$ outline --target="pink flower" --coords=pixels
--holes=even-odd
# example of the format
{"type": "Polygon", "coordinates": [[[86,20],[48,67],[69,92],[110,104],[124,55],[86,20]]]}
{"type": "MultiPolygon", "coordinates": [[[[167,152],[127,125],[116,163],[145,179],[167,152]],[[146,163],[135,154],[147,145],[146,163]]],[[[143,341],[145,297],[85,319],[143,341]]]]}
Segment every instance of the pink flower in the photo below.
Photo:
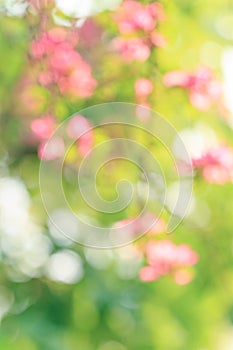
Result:
{"type": "Polygon", "coordinates": [[[204,167],[203,171],[203,175],[206,180],[210,183],[212,183],[222,185],[233,180],[233,172],[232,170],[230,174],[225,168],[218,165],[208,165],[204,167]]]}
{"type": "Polygon", "coordinates": [[[75,96],[78,96],[84,98],[90,97],[93,93],[97,85],[97,81],[92,77],[91,70],[90,66],[85,62],[82,62],[79,67],[73,70],[68,80],[68,90],[66,90],[75,96]]]}
{"type": "Polygon", "coordinates": [[[49,66],[51,70],[56,70],[62,73],[68,73],[74,69],[79,65],[82,60],[80,55],[74,50],[70,44],[66,43],[66,45],[61,45],[51,54],[49,62],[49,66]]]}
{"type": "Polygon", "coordinates": [[[94,140],[94,136],[92,128],[92,125],[89,120],[88,120],[84,117],[80,115],[76,115],[68,122],[67,129],[67,134],[72,138],[78,142],[78,149],[80,154],[84,157],[93,148],[94,140]]]}
{"type": "Polygon", "coordinates": [[[212,101],[212,100],[209,96],[199,92],[193,91],[191,91],[190,94],[190,101],[193,106],[202,111],[206,111],[207,110],[211,107],[212,101]]]}
{"type": "Polygon", "coordinates": [[[166,20],[166,17],[163,6],[162,4],[158,2],[155,2],[148,5],[148,7],[150,12],[154,17],[157,21],[162,21],[166,20]]]}
{"type": "Polygon", "coordinates": [[[81,44],[82,42],[85,46],[86,47],[93,47],[98,44],[101,38],[102,31],[101,27],[96,24],[92,19],[87,19],[85,22],[78,31],[78,34],[80,38],[81,44]]]}
{"type": "Polygon", "coordinates": [[[130,33],[136,29],[135,26],[135,24],[129,20],[125,19],[124,20],[120,20],[122,21],[118,23],[119,30],[122,34],[126,34],[130,33]]]}
{"type": "Polygon", "coordinates": [[[200,67],[193,73],[189,73],[181,71],[176,71],[168,72],[164,77],[163,81],[166,86],[171,87],[176,86],[184,88],[189,92],[189,98],[192,105],[198,109],[204,111],[210,108],[213,103],[221,96],[221,90],[222,92],[221,84],[215,79],[214,74],[209,68],[205,67],[200,67]]]}
{"type": "Polygon", "coordinates": [[[141,9],[142,8],[142,4],[141,4],[137,1],[131,0],[127,0],[123,2],[122,7],[121,13],[124,14],[124,11],[127,15],[131,15],[133,17],[134,10],[135,11],[137,11],[141,9]]]}
{"type": "Polygon", "coordinates": [[[53,137],[47,141],[41,143],[38,150],[38,155],[41,160],[45,161],[49,161],[57,159],[63,156],[65,151],[65,147],[64,142],[62,138],[58,136],[55,136],[53,137]]]}
{"type": "Polygon", "coordinates": [[[148,96],[153,90],[153,86],[152,82],[149,79],[141,78],[137,80],[135,84],[135,92],[137,96],[148,96]]]}
{"type": "Polygon", "coordinates": [[[39,59],[44,55],[49,55],[53,53],[56,49],[61,47],[63,45],[64,49],[66,44],[68,44],[72,47],[77,44],[78,40],[78,36],[76,32],[75,35],[76,40],[74,41],[73,37],[74,35],[68,32],[63,28],[57,27],[53,28],[47,32],[42,33],[41,37],[37,40],[32,41],[31,46],[31,51],[30,49],[31,54],[35,59],[39,59]]]}
{"type": "Polygon", "coordinates": [[[178,266],[191,266],[196,264],[198,260],[198,256],[196,252],[195,252],[186,244],[182,244],[176,247],[176,255],[175,264],[178,266]]]}
{"type": "Polygon", "coordinates": [[[52,72],[50,71],[43,71],[39,73],[38,80],[41,85],[45,87],[50,85],[54,83],[54,76],[52,72]]]}
{"type": "Polygon", "coordinates": [[[30,127],[33,132],[38,138],[42,139],[46,139],[50,137],[53,132],[55,128],[55,121],[53,117],[49,115],[36,119],[31,122],[30,127]]]}
{"type": "Polygon", "coordinates": [[[160,277],[160,275],[159,273],[154,267],[150,266],[146,266],[142,268],[139,273],[140,279],[145,282],[149,282],[154,281],[160,277]]]}
{"type": "Polygon", "coordinates": [[[188,272],[187,267],[195,265],[198,261],[198,257],[197,253],[192,250],[188,245],[184,244],[180,245],[176,245],[172,242],[168,240],[163,240],[161,241],[151,241],[147,244],[146,249],[146,258],[149,265],[142,268],[139,273],[140,277],[143,281],[152,281],[157,279],[162,276],[170,274],[174,277],[175,281],[179,284],[183,284],[187,283],[192,280],[188,272]]]}
{"type": "Polygon", "coordinates": [[[139,11],[143,8],[141,4],[139,2],[128,0],[129,1],[124,1],[120,9],[118,14],[114,16],[118,25],[119,31],[123,34],[127,34],[135,30],[137,27],[135,23],[133,14],[138,11],[139,11]]]}
{"type": "Polygon", "coordinates": [[[149,12],[149,7],[142,7],[142,8],[134,12],[133,17],[134,17],[133,19],[136,27],[145,31],[150,31],[154,29],[156,24],[155,17],[154,19],[150,10],[149,12]]]}
{"type": "Polygon", "coordinates": [[[48,35],[49,39],[55,43],[61,43],[66,41],[68,35],[66,30],[63,28],[59,27],[55,27],[50,30],[49,29],[48,35]]]}
{"type": "Polygon", "coordinates": [[[31,51],[30,49],[31,54],[34,59],[39,59],[43,56],[47,55],[53,52],[57,44],[49,35],[48,33],[43,33],[39,39],[37,40],[32,41],[31,46],[31,51]]]}
{"type": "Polygon", "coordinates": [[[134,60],[143,62],[148,59],[152,46],[164,46],[165,42],[165,38],[160,34],[155,31],[157,22],[165,19],[162,5],[158,3],[148,4],[142,4],[137,1],[129,0],[125,0],[122,5],[114,16],[114,18],[118,26],[121,36],[112,41],[116,50],[120,52],[125,61],[130,62],[134,60]],[[124,37],[124,35],[132,34],[133,32],[133,35],[129,37],[124,37]]]}
{"type": "Polygon", "coordinates": [[[141,39],[137,38],[125,38],[119,37],[114,39],[113,44],[113,45],[117,51],[119,51],[122,55],[123,59],[128,62],[130,62],[134,60],[142,62],[146,61],[149,58],[150,54],[150,49],[141,39]]]}
{"type": "Polygon", "coordinates": [[[162,5],[158,3],[154,3],[149,5],[145,5],[133,0],[124,1],[117,14],[115,17],[117,23],[120,31],[123,34],[127,34],[133,31],[138,30],[142,30],[146,32],[151,31],[155,28],[157,21],[164,20],[164,16],[163,9],[162,5]]]}
{"type": "Polygon", "coordinates": [[[91,151],[93,147],[94,141],[93,133],[91,132],[89,132],[80,137],[80,138],[78,142],[78,150],[81,156],[84,157],[91,151]]]}
{"type": "Polygon", "coordinates": [[[211,183],[220,184],[224,184],[228,182],[233,182],[233,149],[226,145],[221,145],[221,144],[216,147],[212,149],[207,151],[202,157],[197,159],[193,159],[193,166],[197,168],[202,170],[204,178],[211,183]]]}
{"type": "Polygon", "coordinates": [[[77,31],[70,33],[63,28],[56,28],[56,27],[42,34],[40,38],[32,42],[31,47],[31,54],[40,70],[42,66],[44,68],[38,72],[38,80],[41,85],[46,87],[54,84],[58,86],[62,95],[72,95],[77,97],[86,98],[92,95],[97,84],[96,80],[92,76],[91,66],[86,62],[83,59],[74,47],[78,41],[78,36],[77,31]]]}
{"type": "Polygon", "coordinates": [[[45,53],[46,52],[45,47],[41,42],[36,41],[32,41],[30,49],[30,52],[33,58],[37,59],[42,57],[45,53]]]}
{"type": "Polygon", "coordinates": [[[176,247],[171,241],[167,240],[161,240],[163,241],[154,242],[150,242],[147,246],[146,251],[147,255],[147,259],[149,263],[149,265],[155,266],[158,262],[169,266],[173,264],[176,260],[177,256],[175,247],[176,247]]]}
{"type": "Polygon", "coordinates": [[[163,78],[163,82],[165,86],[170,87],[176,86],[183,87],[188,87],[189,81],[189,77],[187,74],[187,73],[180,71],[173,71],[166,73],[163,78]]]}
{"type": "Polygon", "coordinates": [[[90,130],[92,127],[92,126],[89,120],[88,120],[84,117],[81,115],[74,115],[69,121],[67,125],[67,132],[68,136],[76,140],[77,139],[83,134],[90,130]]]}

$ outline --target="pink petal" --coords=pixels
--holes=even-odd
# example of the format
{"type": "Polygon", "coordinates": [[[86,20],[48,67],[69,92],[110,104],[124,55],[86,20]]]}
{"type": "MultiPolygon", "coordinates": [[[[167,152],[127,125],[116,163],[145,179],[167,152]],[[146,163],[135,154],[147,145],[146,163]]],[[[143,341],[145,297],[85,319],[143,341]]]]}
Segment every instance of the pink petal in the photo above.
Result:
{"type": "Polygon", "coordinates": [[[53,132],[55,128],[55,121],[53,117],[49,116],[44,116],[46,117],[36,119],[31,122],[30,127],[34,134],[40,138],[43,139],[49,138],[53,132]]]}
{"type": "Polygon", "coordinates": [[[150,282],[158,279],[160,276],[156,270],[156,269],[150,266],[146,266],[141,269],[139,273],[140,279],[145,282],[150,282]]]}
{"type": "Polygon", "coordinates": [[[181,71],[172,71],[167,73],[166,73],[163,78],[163,82],[165,86],[169,87],[178,86],[183,87],[187,87],[189,80],[189,76],[188,74],[181,71]]]}
{"type": "Polygon", "coordinates": [[[49,161],[57,159],[63,156],[65,151],[65,147],[63,139],[60,137],[56,136],[52,138],[47,142],[44,142],[39,146],[38,153],[39,158],[44,161],[49,161]]]}
{"type": "Polygon", "coordinates": [[[135,87],[135,91],[136,95],[141,96],[147,96],[152,93],[153,89],[153,85],[151,81],[149,79],[143,78],[141,78],[137,80],[134,87],[135,87]]]}

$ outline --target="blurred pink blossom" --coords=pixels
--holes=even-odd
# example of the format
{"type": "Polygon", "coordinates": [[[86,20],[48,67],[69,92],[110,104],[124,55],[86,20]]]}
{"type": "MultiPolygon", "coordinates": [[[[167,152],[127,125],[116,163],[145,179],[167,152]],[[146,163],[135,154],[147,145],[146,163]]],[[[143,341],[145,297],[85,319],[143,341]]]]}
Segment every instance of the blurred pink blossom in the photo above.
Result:
{"type": "Polygon", "coordinates": [[[140,279],[145,282],[151,282],[157,280],[160,276],[159,271],[154,268],[155,267],[150,266],[146,266],[142,268],[141,269],[139,275],[140,275],[140,279]]]}
{"type": "Polygon", "coordinates": [[[183,281],[180,274],[180,280],[179,277],[178,272],[182,272],[184,268],[195,265],[198,261],[198,257],[197,253],[192,250],[188,245],[184,244],[180,245],[176,245],[169,240],[163,240],[159,241],[151,241],[147,244],[146,249],[146,258],[149,265],[144,267],[140,270],[140,277],[143,281],[147,281],[147,282],[155,280],[165,275],[171,274],[177,283],[184,284],[189,282],[192,278],[186,278],[189,276],[183,274],[183,281]]]}
{"type": "Polygon", "coordinates": [[[69,76],[62,76],[58,79],[57,83],[62,94],[68,94],[79,97],[84,98],[90,97],[93,93],[94,90],[97,85],[97,84],[96,80],[92,77],[91,70],[90,66],[85,62],[84,61],[80,61],[80,63],[77,68],[74,69],[69,76]]]}
{"type": "Polygon", "coordinates": [[[54,77],[52,73],[53,72],[47,71],[43,71],[39,73],[38,77],[38,81],[42,86],[46,87],[50,85],[54,82],[54,77]]]}
{"type": "Polygon", "coordinates": [[[64,142],[62,138],[58,136],[55,136],[50,139],[41,143],[38,149],[38,155],[41,160],[45,161],[49,161],[54,160],[63,156],[65,151],[65,147],[64,142]]]}
{"type": "Polygon", "coordinates": [[[137,80],[135,84],[135,92],[137,96],[148,96],[153,90],[153,86],[152,82],[148,79],[144,78],[141,78],[137,80]]]}
{"type": "Polygon", "coordinates": [[[233,149],[226,145],[220,144],[212,149],[208,150],[201,158],[193,159],[193,166],[198,169],[201,169],[204,177],[208,182],[218,184],[222,184],[233,181],[233,149]]]}
{"type": "Polygon", "coordinates": [[[138,38],[128,38],[118,37],[113,40],[113,45],[115,49],[121,53],[124,60],[130,63],[133,59],[134,60],[142,62],[146,61],[149,58],[150,54],[150,50],[149,46],[144,43],[142,39],[138,38]]]}
{"type": "Polygon", "coordinates": [[[84,157],[91,151],[93,147],[94,141],[93,133],[91,132],[89,132],[80,137],[80,138],[78,142],[78,150],[81,156],[84,157]]]}
{"type": "Polygon", "coordinates": [[[37,137],[41,139],[45,139],[49,138],[54,131],[55,127],[55,121],[53,117],[49,115],[47,115],[41,118],[35,119],[31,122],[30,127],[33,132],[37,137]]]}
{"type": "Polygon", "coordinates": [[[114,15],[114,19],[117,23],[120,34],[121,35],[113,40],[113,46],[122,56],[125,61],[130,62],[134,60],[143,62],[147,60],[150,55],[152,46],[157,46],[161,47],[165,45],[165,39],[162,34],[157,33],[157,22],[165,19],[163,8],[163,5],[156,2],[151,4],[141,4],[140,2],[131,0],[126,0],[114,15]]]}
{"type": "Polygon", "coordinates": [[[182,71],[173,71],[169,72],[164,76],[163,81],[166,87],[171,87],[176,86],[181,87],[185,89],[189,92],[189,98],[192,105],[198,109],[204,111],[210,108],[212,104],[216,102],[220,98],[222,94],[222,87],[220,82],[216,80],[214,73],[212,70],[206,67],[200,66],[194,73],[190,73],[182,71]]]}
{"type": "Polygon", "coordinates": [[[167,73],[166,73],[163,78],[163,82],[165,86],[170,87],[176,86],[183,87],[187,88],[189,83],[189,75],[186,73],[182,71],[171,71],[167,73]]]}
{"type": "Polygon", "coordinates": [[[100,26],[99,26],[90,18],[91,19],[87,19],[83,25],[78,29],[78,33],[80,40],[81,43],[87,47],[93,47],[98,44],[101,38],[102,30],[100,26]]]}
{"type": "Polygon", "coordinates": [[[32,42],[30,50],[34,63],[38,63],[38,80],[41,85],[46,87],[52,85],[52,84],[57,85],[62,95],[72,95],[77,97],[86,98],[92,95],[97,84],[96,80],[92,77],[92,71],[90,66],[75,49],[78,42],[78,36],[77,31],[71,32],[67,31],[63,28],[59,28],[55,27],[49,31],[41,34],[40,38],[32,42]]]}
{"type": "Polygon", "coordinates": [[[69,43],[64,44],[58,46],[54,52],[50,54],[49,61],[49,67],[51,71],[55,71],[66,74],[67,73],[71,72],[75,67],[79,65],[82,60],[81,56],[77,53],[69,43]]]}
{"type": "Polygon", "coordinates": [[[127,34],[131,32],[136,30],[151,31],[156,27],[157,21],[161,21],[165,19],[165,17],[162,4],[158,3],[146,4],[142,4],[137,1],[129,0],[124,1],[117,14],[115,17],[120,31],[123,34],[127,34]]]}
{"type": "Polygon", "coordinates": [[[208,165],[204,167],[203,171],[203,175],[206,180],[210,183],[213,183],[221,185],[233,180],[233,172],[229,173],[226,168],[216,165],[208,165]]]}
{"type": "Polygon", "coordinates": [[[154,2],[146,6],[150,7],[149,8],[150,13],[152,14],[157,21],[165,21],[166,19],[166,13],[165,15],[163,4],[162,4],[159,2],[154,2]]]}
{"type": "Polygon", "coordinates": [[[94,143],[94,135],[91,122],[81,115],[77,115],[73,117],[72,117],[68,123],[67,128],[67,135],[77,141],[79,153],[84,157],[92,148],[94,143]]]}

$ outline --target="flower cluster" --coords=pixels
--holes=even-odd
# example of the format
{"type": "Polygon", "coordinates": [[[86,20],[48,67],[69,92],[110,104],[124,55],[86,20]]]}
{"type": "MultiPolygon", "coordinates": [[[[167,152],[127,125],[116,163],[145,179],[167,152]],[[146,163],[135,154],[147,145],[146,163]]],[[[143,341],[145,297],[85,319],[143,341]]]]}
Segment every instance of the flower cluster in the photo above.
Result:
{"type": "Polygon", "coordinates": [[[38,72],[38,81],[42,86],[47,87],[54,85],[58,87],[59,91],[62,95],[69,95],[77,97],[86,98],[91,96],[97,84],[96,80],[92,77],[92,71],[90,66],[75,49],[78,42],[78,36],[76,32],[68,32],[64,29],[55,27],[49,31],[43,33],[38,40],[32,41],[30,51],[34,62],[38,63],[39,67],[38,72]]]}
{"type": "Polygon", "coordinates": [[[173,87],[175,86],[183,88],[187,90],[189,94],[190,103],[196,108],[202,111],[207,111],[216,100],[220,99],[222,94],[222,90],[221,83],[216,79],[213,71],[207,67],[199,66],[194,73],[186,72],[179,70],[175,71],[171,71],[166,74],[163,79],[165,86],[169,87],[173,87]]]}
{"type": "Polygon", "coordinates": [[[38,151],[38,155],[40,159],[47,161],[55,159],[61,156],[64,152],[64,140],[60,137],[53,137],[49,144],[48,143],[49,138],[51,137],[55,130],[56,126],[56,122],[54,117],[50,114],[46,114],[39,118],[33,119],[30,124],[30,128],[33,134],[35,141],[39,142],[38,151]]]}
{"type": "Polygon", "coordinates": [[[164,20],[165,18],[163,7],[160,3],[155,2],[155,3],[145,5],[133,0],[125,0],[114,17],[121,35],[113,40],[113,45],[116,50],[121,53],[122,57],[126,62],[137,61],[144,62],[149,58],[152,46],[164,46],[165,42],[163,35],[157,32],[157,23],[164,20]]]}
{"type": "MultiPolygon", "coordinates": [[[[33,137],[32,142],[39,142],[38,153],[40,159],[49,160],[55,159],[63,154],[64,150],[64,142],[62,138],[53,136],[48,145],[47,141],[53,133],[56,127],[56,121],[53,103],[43,106],[43,99],[40,92],[37,93],[36,87],[38,83],[53,96],[58,96],[59,93],[69,98],[87,98],[92,95],[97,84],[96,80],[92,77],[92,71],[90,66],[75,49],[79,41],[79,37],[78,30],[67,30],[63,28],[56,27],[41,34],[38,39],[32,41],[30,47],[31,69],[22,82],[21,97],[21,101],[31,116],[35,117],[30,123],[30,127],[33,137]]],[[[83,157],[92,146],[93,140],[92,135],[88,133],[80,137],[78,144],[78,153],[83,157]]],[[[77,120],[72,119],[72,128],[77,129],[77,125],[83,132],[83,126],[88,127],[90,126],[85,118],[77,120]]]]}
{"type": "Polygon", "coordinates": [[[208,182],[218,184],[224,184],[228,182],[233,182],[233,149],[227,145],[223,144],[220,144],[209,150],[204,154],[201,157],[193,159],[193,165],[196,169],[200,169],[202,172],[204,177],[208,182]]]}
{"type": "MultiPolygon", "coordinates": [[[[226,142],[219,139],[212,129],[202,123],[198,123],[195,127],[182,130],[179,135],[184,143],[192,161],[192,168],[202,175],[207,182],[221,185],[233,181],[233,148],[226,142]]],[[[175,142],[174,147],[174,151],[177,156],[180,157],[179,149],[175,142]]]]}
{"type": "Polygon", "coordinates": [[[35,136],[40,140],[47,139],[51,136],[55,129],[55,121],[54,117],[48,114],[40,118],[35,119],[31,122],[30,127],[35,136]]]}
{"type": "Polygon", "coordinates": [[[159,241],[151,241],[147,244],[145,248],[146,252],[146,257],[148,265],[144,267],[140,270],[140,277],[142,281],[148,282],[156,280],[161,277],[167,275],[171,275],[174,279],[176,283],[181,284],[185,284],[189,283],[192,279],[192,275],[191,271],[188,267],[195,265],[198,261],[198,256],[187,244],[176,245],[169,240],[161,240],[159,241]]]}
{"type": "MultiPolygon", "coordinates": [[[[56,126],[55,119],[50,115],[44,115],[46,116],[32,120],[30,124],[31,130],[36,138],[39,142],[38,153],[39,158],[45,161],[52,160],[64,155],[65,149],[65,145],[62,137],[58,136],[51,136],[55,130],[56,126]]],[[[83,157],[92,149],[94,142],[94,136],[91,123],[84,117],[80,115],[76,115],[70,119],[67,125],[67,134],[77,145],[77,150],[79,155],[83,157]]]]}

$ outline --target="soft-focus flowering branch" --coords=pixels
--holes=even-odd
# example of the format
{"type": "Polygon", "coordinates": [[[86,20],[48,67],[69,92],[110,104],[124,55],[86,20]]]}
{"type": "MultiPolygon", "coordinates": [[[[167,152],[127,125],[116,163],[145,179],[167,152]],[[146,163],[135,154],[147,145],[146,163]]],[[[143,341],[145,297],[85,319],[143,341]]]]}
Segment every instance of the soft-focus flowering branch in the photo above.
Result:
{"type": "Polygon", "coordinates": [[[219,184],[224,184],[228,182],[233,182],[233,149],[229,146],[225,144],[221,144],[206,152],[201,158],[193,159],[193,163],[194,167],[201,170],[205,179],[209,182],[219,184]]]}
{"type": "MultiPolygon", "coordinates": [[[[29,78],[23,78],[24,82],[20,94],[25,108],[34,113],[38,104],[38,117],[31,121],[30,128],[34,135],[36,140],[40,142],[38,153],[40,158],[43,157],[44,149],[46,145],[46,141],[51,135],[55,129],[56,125],[56,120],[54,110],[57,101],[63,96],[69,99],[81,99],[91,97],[98,82],[93,78],[91,66],[83,59],[76,49],[79,41],[79,36],[77,30],[73,30],[57,27],[51,29],[40,33],[38,38],[32,41],[30,47],[30,66],[27,73],[29,78]],[[46,111],[41,114],[40,94],[34,96],[33,92],[33,88],[39,85],[48,93],[49,103],[46,111]]],[[[46,156],[47,160],[55,158],[63,151],[62,140],[57,140],[50,150],[47,151],[46,156]]],[[[92,142],[88,134],[80,138],[79,147],[80,154],[84,155],[91,146],[92,142]]]]}
{"type": "Polygon", "coordinates": [[[217,80],[213,71],[207,67],[200,66],[193,73],[180,70],[176,71],[172,71],[165,74],[163,81],[166,87],[172,87],[176,87],[175,86],[183,88],[188,91],[190,102],[193,106],[200,110],[205,111],[209,109],[211,105],[217,102],[221,99],[222,93],[222,88],[221,83],[217,80]]]}
{"type": "Polygon", "coordinates": [[[164,46],[166,41],[162,34],[157,32],[157,26],[158,22],[163,21],[165,17],[162,4],[155,2],[151,4],[145,5],[133,0],[125,0],[119,10],[113,16],[117,23],[120,34],[118,37],[113,40],[113,47],[121,54],[123,59],[127,62],[136,61],[143,62],[148,59],[154,46],[164,46]]]}
{"type": "Polygon", "coordinates": [[[70,33],[61,28],[53,28],[53,29],[42,34],[38,40],[34,40],[31,45],[31,54],[34,61],[38,66],[38,80],[41,85],[46,87],[52,85],[56,85],[59,89],[60,93],[64,95],[69,94],[79,97],[89,97],[92,95],[93,91],[97,84],[96,80],[92,76],[92,71],[90,65],[86,62],[83,59],[75,49],[78,41],[78,35],[74,33],[70,33]]]}
{"type": "Polygon", "coordinates": [[[158,241],[151,241],[147,244],[145,248],[145,252],[146,258],[148,265],[144,267],[140,270],[140,277],[142,281],[148,282],[156,280],[163,276],[167,275],[171,275],[174,279],[176,283],[181,284],[185,284],[189,283],[192,279],[192,274],[189,267],[195,265],[198,261],[198,256],[187,244],[176,245],[169,240],[162,240],[158,241]]]}
{"type": "MultiPolygon", "coordinates": [[[[191,157],[194,170],[198,171],[198,173],[202,174],[204,179],[210,183],[213,183],[221,185],[233,181],[233,148],[225,141],[220,141],[212,130],[208,128],[203,125],[196,126],[196,127],[184,130],[180,132],[180,136],[182,139],[191,157]]],[[[177,155],[179,156],[179,149],[176,150],[176,144],[174,148],[177,155]]]]}

